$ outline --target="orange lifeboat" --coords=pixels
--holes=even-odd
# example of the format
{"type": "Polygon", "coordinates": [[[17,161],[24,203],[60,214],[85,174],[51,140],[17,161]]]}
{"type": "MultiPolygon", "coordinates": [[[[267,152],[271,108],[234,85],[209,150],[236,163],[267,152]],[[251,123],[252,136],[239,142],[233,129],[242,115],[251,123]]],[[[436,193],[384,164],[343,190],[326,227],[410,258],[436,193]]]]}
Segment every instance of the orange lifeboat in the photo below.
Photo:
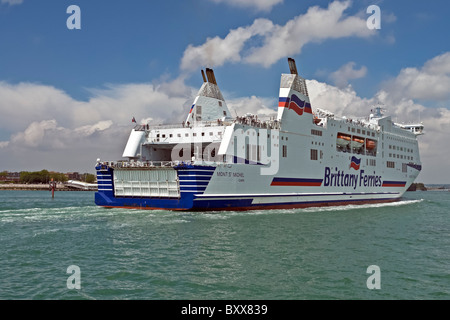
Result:
{"type": "Polygon", "coordinates": [[[360,148],[362,147],[364,143],[364,139],[354,136],[351,142],[351,146],[354,148],[360,148]]]}
{"type": "Polygon", "coordinates": [[[347,147],[351,140],[351,137],[348,135],[342,133],[338,133],[337,138],[337,145],[341,147],[347,147]]]}
{"type": "Polygon", "coordinates": [[[367,139],[366,144],[366,148],[369,150],[373,150],[376,146],[376,142],[373,140],[367,139]]]}
{"type": "Polygon", "coordinates": [[[321,120],[318,116],[317,118],[317,115],[314,115],[313,122],[314,120],[314,124],[316,124],[316,125],[320,123],[322,119],[321,120]]]}

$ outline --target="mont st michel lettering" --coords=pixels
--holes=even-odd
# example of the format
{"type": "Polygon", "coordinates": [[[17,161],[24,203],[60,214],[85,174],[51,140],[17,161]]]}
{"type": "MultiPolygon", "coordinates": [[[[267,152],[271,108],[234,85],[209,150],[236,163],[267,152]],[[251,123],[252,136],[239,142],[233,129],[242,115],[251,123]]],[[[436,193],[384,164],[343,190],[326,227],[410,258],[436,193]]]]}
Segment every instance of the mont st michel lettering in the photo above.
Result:
{"type": "Polygon", "coordinates": [[[346,173],[345,171],[335,168],[334,173],[329,167],[325,167],[325,171],[323,183],[324,186],[347,187],[353,187],[354,190],[358,187],[382,187],[382,177],[375,175],[369,175],[365,174],[365,171],[361,169],[359,173],[346,173]]]}

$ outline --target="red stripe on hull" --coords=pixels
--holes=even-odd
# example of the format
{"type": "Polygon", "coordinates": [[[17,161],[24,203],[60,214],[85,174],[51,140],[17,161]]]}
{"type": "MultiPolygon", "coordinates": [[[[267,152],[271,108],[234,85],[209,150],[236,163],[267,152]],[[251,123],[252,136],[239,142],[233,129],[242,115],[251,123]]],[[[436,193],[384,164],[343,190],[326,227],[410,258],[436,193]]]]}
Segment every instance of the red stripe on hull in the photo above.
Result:
{"type": "Polygon", "coordinates": [[[271,183],[271,186],[321,186],[321,182],[276,182],[276,181],[271,183]]]}
{"type": "Polygon", "coordinates": [[[379,200],[375,199],[355,200],[344,201],[334,202],[333,201],[329,202],[302,203],[294,204],[282,204],[264,205],[260,205],[241,207],[234,207],[212,208],[208,209],[204,208],[195,208],[185,209],[173,208],[169,209],[165,208],[141,207],[121,206],[101,206],[107,208],[119,208],[141,210],[155,210],[178,211],[240,211],[263,210],[286,209],[297,209],[315,207],[328,207],[352,205],[358,205],[395,202],[401,200],[398,198],[394,198],[392,199],[383,199],[379,200]]]}

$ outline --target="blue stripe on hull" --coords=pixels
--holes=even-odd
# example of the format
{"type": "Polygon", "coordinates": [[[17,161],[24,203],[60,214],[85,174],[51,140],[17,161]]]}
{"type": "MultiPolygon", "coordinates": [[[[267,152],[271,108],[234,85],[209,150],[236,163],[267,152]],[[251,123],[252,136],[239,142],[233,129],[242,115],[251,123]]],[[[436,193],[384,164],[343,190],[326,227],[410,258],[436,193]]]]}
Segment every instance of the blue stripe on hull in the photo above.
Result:
{"type": "Polygon", "coordinates": [[[245,210],[268,209],[284,209],[329,206],[335,206],[355,204],[367,204],[374,203],[391,202],[399,200],[399,198],[351,199],[343,200],[328,200],[312,201],[294,202],[264,203],[252,204],[252,198],[244,199],[231,199],[217,200],[193,201],[192,197],[187,196],[177,199],[137,198],[108,198],[102,192],[97,192],[95,196],[96,204],[105,207],[112,207],[144,209],[179,210],[195,210],[199,211],[222,210],[245,210]]]}
{"type": "Polygon", "coordinates": [[[121,197],[109,197],[103,192],[96,192],[95,197],[95,203],[100,206],[109,207],[131,208],[142,209],[152,209],[175,210],[188,210],[192,208],[193,199],[193,195],[187,195],[183,197],[171,199],[172,198],[143,198],[121,197]]]}

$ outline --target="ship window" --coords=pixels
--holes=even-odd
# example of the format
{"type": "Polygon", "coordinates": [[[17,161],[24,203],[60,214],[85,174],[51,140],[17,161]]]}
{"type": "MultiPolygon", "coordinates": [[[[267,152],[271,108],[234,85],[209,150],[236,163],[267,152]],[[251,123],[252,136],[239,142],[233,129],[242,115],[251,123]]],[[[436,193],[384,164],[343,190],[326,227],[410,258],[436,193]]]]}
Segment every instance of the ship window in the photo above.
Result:
{"type": "Polygon", "coordinates": [[[197,134],[198,133],[193,133],[193,136],[196,136],[197,134]]]}
{"type": "Polygon", "coordinates": [[[287,157],[287,147],[288,146],[284,145],[282,147],[282,157],[287,157]]]}
{"type": "Polygon", "coordinates": [[[222,102],[220,101],[218,101],[218,104],[221,108],[222,106],[222,102]]]}
{"type": "Polygon", "coordinates": [[[213,132],[209,132],[209,135],[212,136],[213,134],[213,132]]]}
{"type": "Polygon", "coordinates": [[[179,133],[178,132],[177,137],[181,137],[181,134],[179,133]]]}
{"type": "Polygon", "coordinates": [[[204,136],[206,134],[203,132],[202,131],[201,136],[204,136]]]}
{"type": "Polygon", "coordinates": [[[202,106],[198,105],[196,107],[196,114],[198,115],[202,113],[202,106]]]}
{"type": "Polygon", "coordinates": [[[189,137],[189,133],[185,133],[185,137],[189,137]]]}
{"type": "Polygon", "coordinates": [[[402,172],[407,172],[407,164],[406,163],[402,163],[402,172]]]}
{"type": "Polygon", "coordinates": [[[227,116],[227,115],[226,111],[223,111],[223,115],[226,116],[227,116]]]}
{"type": "Polygon", "coordinates": [[[311,160],[318,160],[318,150],[314,149],[311,149],[310,152],[311,160]]]}
{"type": "Polygon", "coordinates": [[[395,168],[395,162],[391,161],[387,161],[386,164],[388,168],[395,168]]]}
{"type": "Polygon", "coordinates": [[[162,134],[162,138],[165,138],[167,136],[164,134],[162,134]]]}

